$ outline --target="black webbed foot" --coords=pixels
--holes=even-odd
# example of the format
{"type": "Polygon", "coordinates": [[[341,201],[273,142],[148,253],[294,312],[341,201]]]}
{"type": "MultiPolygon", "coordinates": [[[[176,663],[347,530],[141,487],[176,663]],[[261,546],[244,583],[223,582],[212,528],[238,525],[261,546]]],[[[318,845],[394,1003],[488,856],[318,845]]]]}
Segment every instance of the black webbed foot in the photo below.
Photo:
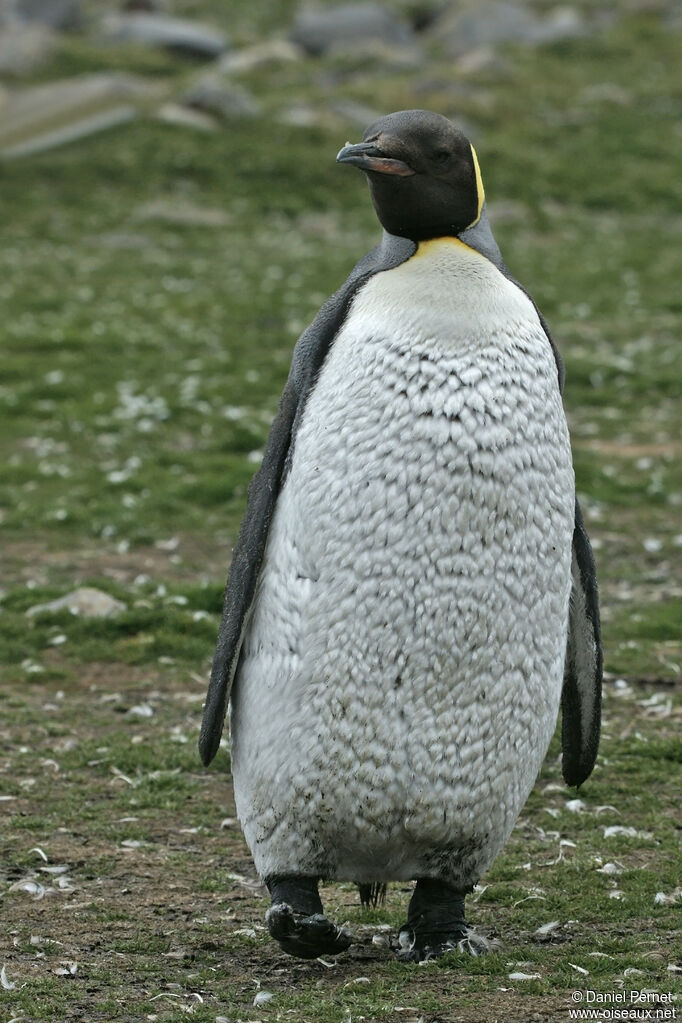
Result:
{"type": "Polygon", "coordinates": [[[352,942],[352,933],[344,928],[339,928],[322,914],[306,914],[296,913],[287,903],[278,903],[269,908],[266,914],[266,920],[270,934],[277,940],[284,951],[291,955],[306,959],[313,959],[323,955],[335,955],[346,950],[352,942]]]}
{"type": "Polygon", "coordinates": [[[407,922],[401,927],[399,937],[401,949],[397,957],[404,962],[419,962],[438,957],[453,949],[464,950],[471,937],[466,925],[464,910],[464,892],[441,881],[430,879],[419,879],[417,883],[409,905],[407,922]]]}
{"type": "Polygon", "coordinates": [[[338,927],[324,916],[321,900],[319,896],[317,878],[279,878],[267,882],[272,898],[272,904],[266,913],[266,922],[271,936],[277,940],[284,951],[293,956],[305,959],[313,959],[323,955],[335,955],[346,950],[354,938],[348,929],[338,927]]]}

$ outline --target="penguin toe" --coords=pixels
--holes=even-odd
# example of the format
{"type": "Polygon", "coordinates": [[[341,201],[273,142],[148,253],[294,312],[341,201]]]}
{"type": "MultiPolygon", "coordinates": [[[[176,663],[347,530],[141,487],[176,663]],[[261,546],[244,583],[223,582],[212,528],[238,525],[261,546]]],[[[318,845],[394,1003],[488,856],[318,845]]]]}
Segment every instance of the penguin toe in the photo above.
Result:
{"type": "MultiPolygon", "coordinates": [[[[399,961],[406,963],[414,962],[419,963],[440,957],[450,951],[456,950],[469,951],[463,947],[468,940],[468,934],[466,930],[454,933],[434,932],[417,933],[408,928],[402,928],[399,933],[399,940],[400,950],[398,954],[399,961]]],[[[483,954],[480,952],[471,953],[477,955],[483,954]]]]}
{"type": "Polygon", "coordinates": [[[305,959],[313,959],[323,955],[336,955],[346,950],[353,941],[352,933],[346,928],[340,928],[321,914],[305,914],[296,912],[287,903],[277,903],[269,908],[266,914],[266,921],[270,935],[277,940],[283,951],[290,955],[305,959]]]}

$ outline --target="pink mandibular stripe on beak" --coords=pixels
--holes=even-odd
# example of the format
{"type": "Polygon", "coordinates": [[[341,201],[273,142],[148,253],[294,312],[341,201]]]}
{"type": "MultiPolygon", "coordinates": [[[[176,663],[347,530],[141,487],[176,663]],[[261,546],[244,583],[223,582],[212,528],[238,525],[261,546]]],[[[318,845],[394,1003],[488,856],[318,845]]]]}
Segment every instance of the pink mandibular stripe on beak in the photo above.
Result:
{"type": "Polygon", "coordinates": [[[362,170],[397,176],[411,176],[416,172],[403,161],[382,155],[373,143],[361,143],[354,145],[348,144],[340,150],[337,156],[337,162],[351,164],[358,167],[362,170]]]}

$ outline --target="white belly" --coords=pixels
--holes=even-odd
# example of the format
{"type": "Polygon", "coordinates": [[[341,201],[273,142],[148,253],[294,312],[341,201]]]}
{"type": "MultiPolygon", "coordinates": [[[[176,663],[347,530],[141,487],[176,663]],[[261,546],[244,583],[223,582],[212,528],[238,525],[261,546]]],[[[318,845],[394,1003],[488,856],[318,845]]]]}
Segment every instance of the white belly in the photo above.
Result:
{"type": "Polygon", "coordinates": [[[291,470],[277,505],[232,704],[232,756],[238,813],[261,876],[301,873],[361,881],[435,876],[466,884],[475,882],[504,844],[535,779],[554,729],[561,689],[569,599],[574,487],[569,443],[553,355],[531,302],[484,258],[452,239],[421,244],[418,254],[400,267],[374,276],[356,297],[311,394],[298,432],[291,470]]]}

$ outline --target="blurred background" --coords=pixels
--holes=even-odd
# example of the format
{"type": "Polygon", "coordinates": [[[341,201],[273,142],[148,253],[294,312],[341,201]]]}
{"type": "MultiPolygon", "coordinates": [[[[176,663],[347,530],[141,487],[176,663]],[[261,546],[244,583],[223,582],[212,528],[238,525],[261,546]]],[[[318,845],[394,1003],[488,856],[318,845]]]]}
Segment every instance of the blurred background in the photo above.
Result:
{"type": "Polygon", "coordinates": [[[203,675],[211,652],[222,585],[250,476],[256,468],[297,335],[379,234],[362,176],[334,163],[336,151],[381,113],[408,107],[432,108],[454,118],[475,141],[482,167],[492,224],[506,261],[543,309],[567,364],[566,396],[580,492],[599,559],[610,676],[675,677],[680,666],[682,504],[679,313],[681,10],[673,0],[581,0],[559,6],[547,0],[413,0],[309,6],[272,0],[0,0],[0,332],[2,339],[1,419],[4,660],[13,679],[32,672],[71,678],[84,654],[82,643],[51,644],[53,633],[23,612],[89,580],[131,608],[146,602],[159,611],[157,640],[141,640],[150,624],[130,619],[126,638],[109,636],[108,657],[178,656],[203,675]]]}

